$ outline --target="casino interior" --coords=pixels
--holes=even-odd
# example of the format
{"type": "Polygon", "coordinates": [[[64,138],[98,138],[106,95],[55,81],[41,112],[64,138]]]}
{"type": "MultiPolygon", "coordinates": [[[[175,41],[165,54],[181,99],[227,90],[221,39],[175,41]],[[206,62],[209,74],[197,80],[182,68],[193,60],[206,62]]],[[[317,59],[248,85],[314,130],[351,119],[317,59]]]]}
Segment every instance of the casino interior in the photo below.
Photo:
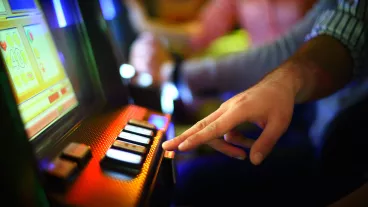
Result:
{"type": "MultiPolygon", "coordinates": [[[[312,0],[258,0],[236,1],[241,3],[246,14],[245,23],[237,23],[232,11],[225,11],[232,0],[222,1],[220,14],[211,16],[210,24],[199,28],[201,12],[217,8],[207,6],[220,0],[0,0],[0,47],[1,52],[0,91],[2,146],[0,152],[2,189],[0,195],[1,206],[125,206],[293,206],[368,206],[367,200],[359,200],[359,194],[367,196],[367,170],[366,141],[359,134],[359,129],[364,129],[365,118],[368,112],[362,103],[352,111],[341,114],[327,129],[320,147],[312,144],[305,129],[314,107],[297,106],[296,121],[267,160],[259,166],[253,166],[249,160],[239,160],[228,157],[204,145],[188,152],[167,151],[162,148],[163,142],[174,138],[217,109],[223,101],[234,95],[232,92],[219,93],[209,90],[198,96],[170,81],[157,84],[153,74],[138,71],[131,61],[133,47],[142,34],[152,34],[179,60],[190,58],[221,58],[233,53],[243,52],[275,39],[304,16],[316,1],[312,0]],[[198,30],[213,28],[210,34],[192,39],[193,35],[200,36],[198,30]],[[225,20],[225,26],[211,24],[225,20]]],[[[245,122],[237,128],[245,136],[256,140],[262,129],[245,122]]],[[[147,61],[143,56],[137,63],[147,61]]],[[[148,52],[137,47],[142,54],[148,52]]]]}

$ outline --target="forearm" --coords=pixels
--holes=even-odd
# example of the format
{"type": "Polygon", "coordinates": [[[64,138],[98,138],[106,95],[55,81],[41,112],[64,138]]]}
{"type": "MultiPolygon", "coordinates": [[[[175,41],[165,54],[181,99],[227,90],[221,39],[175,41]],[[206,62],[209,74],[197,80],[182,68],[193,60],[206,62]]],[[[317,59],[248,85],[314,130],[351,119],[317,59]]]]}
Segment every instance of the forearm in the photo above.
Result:
{"type": "Polygon", "coordinates": [[[329,36],[321,35],[314,38],[307,42],[290,58],[276,70],[265,77],[260,83],[261,85],[271,83],[283,90],[290,90],[295,96],[296,103],[300,103],[317,99],[330,95],[343,87],[353,78],[353,60],[348,49],[343,46],[340,42],[329,36]]]}
{"type": "Polygon", "coordinates": [[[300,35],[294,38],[283,38],[271,44],[258,48],[252,49],[248,51],[232,54],[217,60],[212,58],[192,60],[185,61],[182,66],[182,74],[184,82],[187,84],[194,94],[201,93],[204,91],[210,91],[223,92],[228,91],[239,92],[245,90],[255,84],[267,74],[276,68],[296,51],[299,46],[304,42],[304,35],[300,35]]]}
{"type": "Polygon", "coordinates": [[[230,91],[239,92],[244,91],[258,82],[267,74],[276,68],[295,52],[300,45],[304,42],[303,35],[298,35],[293,37],[289,36],[280,39],[267,45],[252,49],[243,53],[236,54],[216,61],[215,63],[216,71],[216,77],[215,81],[219,91],[230,91]]]}

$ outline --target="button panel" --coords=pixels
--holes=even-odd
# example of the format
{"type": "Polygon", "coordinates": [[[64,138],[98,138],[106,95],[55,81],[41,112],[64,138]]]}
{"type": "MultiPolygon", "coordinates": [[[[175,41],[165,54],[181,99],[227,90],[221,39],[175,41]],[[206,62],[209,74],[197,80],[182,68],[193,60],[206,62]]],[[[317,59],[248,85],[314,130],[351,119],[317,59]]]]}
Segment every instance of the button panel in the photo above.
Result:
{"type": "Polygon", "coordinates": [[[155,126],[143,121],[136,120],[132,119],[134,120],[129,120],[128,124],[124,126],[123,130],[120,133],[112,145],[107,151],[104,157],[101,161],[100,164],[102,168],[108,170],[112,170],[135,175],[139,173],[143,164],[150,147],[150,145],[153,141],[156,130],[155,126]]]}

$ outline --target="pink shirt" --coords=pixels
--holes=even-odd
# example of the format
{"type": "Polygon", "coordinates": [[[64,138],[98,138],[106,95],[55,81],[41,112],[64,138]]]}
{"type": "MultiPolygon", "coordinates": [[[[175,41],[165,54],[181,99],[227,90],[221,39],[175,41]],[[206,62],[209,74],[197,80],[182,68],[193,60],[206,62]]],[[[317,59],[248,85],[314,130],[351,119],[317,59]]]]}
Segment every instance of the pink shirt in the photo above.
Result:
{"type": "Polygon", "coordinates": [[[206,47],[214,39],[227,33],[238,22],[240,26],[247,30],[252,40],[252,45],[257,46],[273,40],[281,35],[286,31],[300,19],[302,18],[315,1],[316,0],[212,0],[203,10],[199,18],[202,24],[202,32],[192,38],[192,48],[199,50],[206,47]]]}

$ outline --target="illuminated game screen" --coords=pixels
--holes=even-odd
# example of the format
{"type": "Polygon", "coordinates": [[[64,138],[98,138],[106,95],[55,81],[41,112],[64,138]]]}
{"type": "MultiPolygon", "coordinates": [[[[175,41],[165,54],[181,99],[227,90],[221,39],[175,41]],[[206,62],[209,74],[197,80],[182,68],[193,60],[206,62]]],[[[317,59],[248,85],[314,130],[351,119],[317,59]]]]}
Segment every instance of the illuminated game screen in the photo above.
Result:
{"type": "Polygon", "coordinates": [[[20,113],[26,129],[29,139],[33,139],[54,122],[62,117],[78,105],[75,93],[63,66],[59,60],[58,53],[42,13],[31,13],[25,16],[23,15],[19,17],[12,13],[13,9],[22,10],[32,5],[36,5],[35,2],[26,0],[9,1],[4,1],[0,0],[0,16],[6,16],[0,20],[0,47],[2,59],[5,63],[7,72],[11,80],[20,113]],[[1,15],[1,8],[5,8],[5,13],[1,15]],[[12,8],[7,12],[6,8],[12,8]]]}

